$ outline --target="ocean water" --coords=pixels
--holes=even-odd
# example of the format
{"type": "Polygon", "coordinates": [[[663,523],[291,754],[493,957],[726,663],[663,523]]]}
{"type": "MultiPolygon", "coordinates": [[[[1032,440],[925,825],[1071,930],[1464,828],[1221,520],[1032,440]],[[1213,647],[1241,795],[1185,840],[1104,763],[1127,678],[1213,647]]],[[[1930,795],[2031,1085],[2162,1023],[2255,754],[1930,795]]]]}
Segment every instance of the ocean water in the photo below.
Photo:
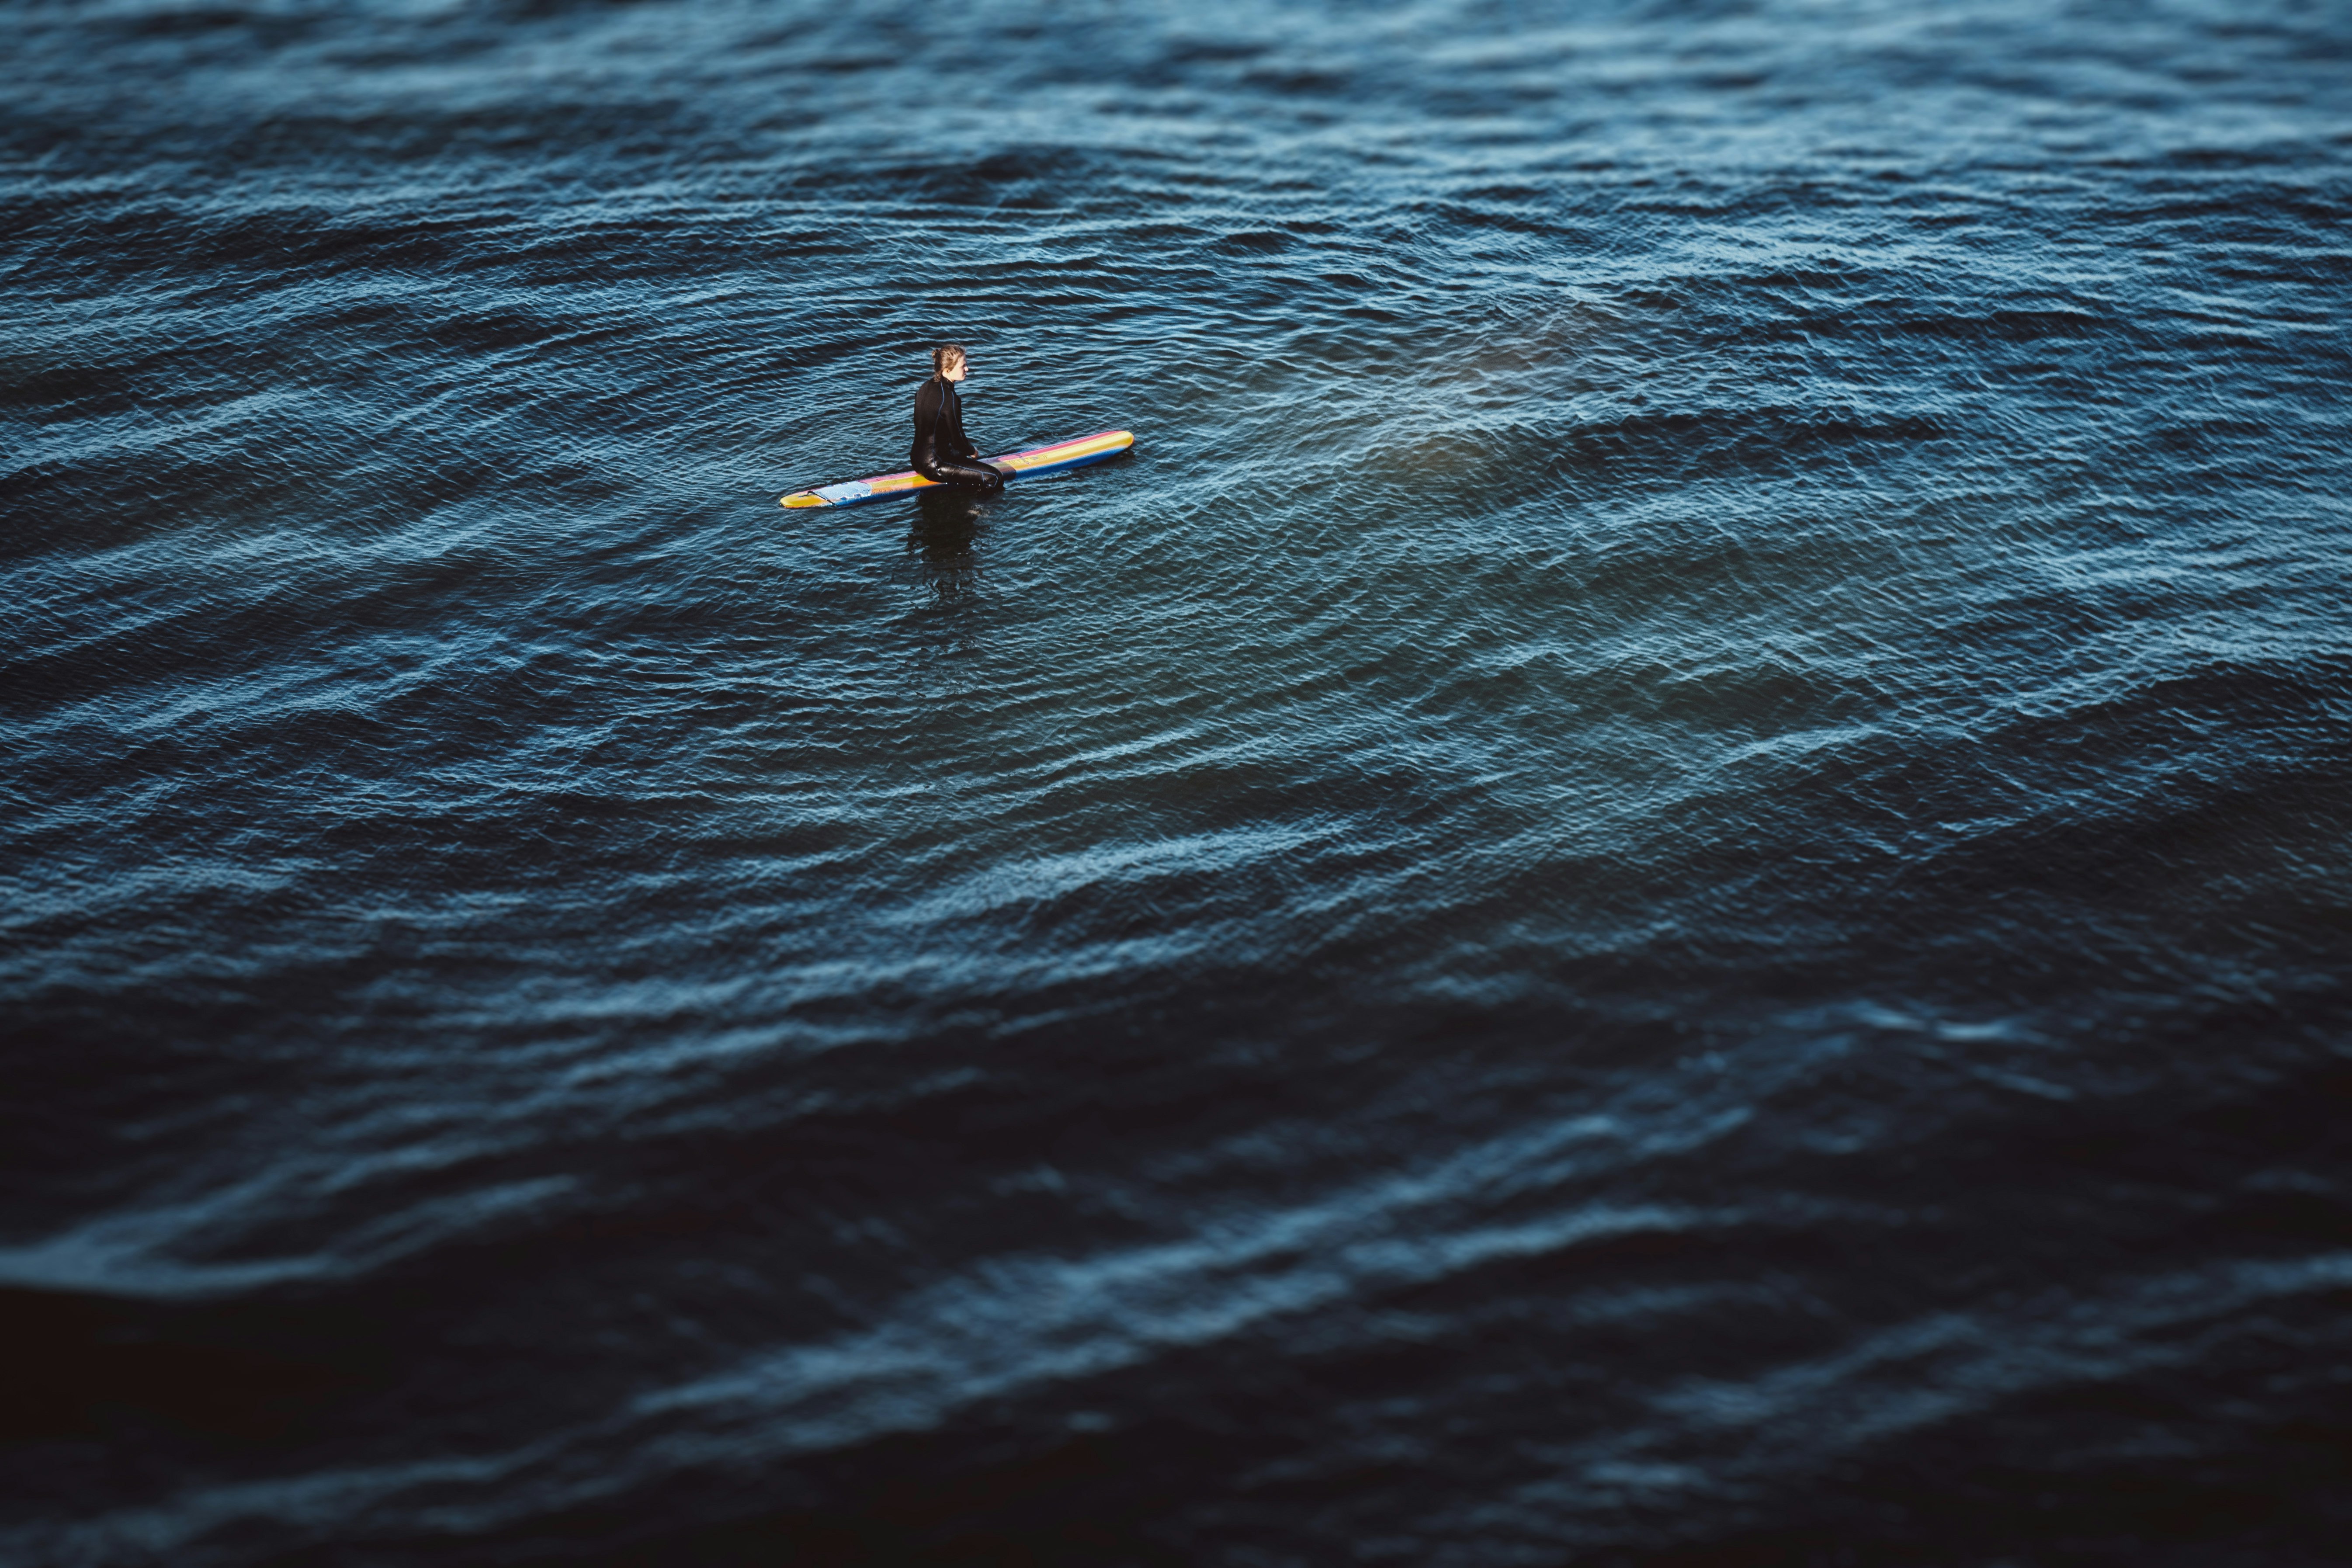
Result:
{"type": "Polygon", "coordinates": [[[2323,1563],[2352,1537],[2352,13],[2340,4],[1603,0],[1585,5],[100,3],[11,5],[0,131],[0,1560],[25,1564],[1661,1565],[2323,1563]],[[967,420],[985,451],[1129,427],[1131,457],[1004,493],[787,512],[781,492],[904,467],[911,397],[940,338],[971,345],[967,420]]]}

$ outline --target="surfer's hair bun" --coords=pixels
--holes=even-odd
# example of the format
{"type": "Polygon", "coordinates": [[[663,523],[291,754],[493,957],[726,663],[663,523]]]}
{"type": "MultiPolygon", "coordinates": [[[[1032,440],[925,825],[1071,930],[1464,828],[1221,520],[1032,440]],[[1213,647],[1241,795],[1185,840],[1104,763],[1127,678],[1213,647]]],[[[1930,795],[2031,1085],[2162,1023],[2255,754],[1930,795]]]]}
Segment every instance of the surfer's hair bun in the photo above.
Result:
{"type": "Polygon", "coordinates": [[[965,347],[957,343],[942,343],[934,348],[932,354],[935,373],[943,373],[952,366],[963,362],[967,356],[965,347]]]}

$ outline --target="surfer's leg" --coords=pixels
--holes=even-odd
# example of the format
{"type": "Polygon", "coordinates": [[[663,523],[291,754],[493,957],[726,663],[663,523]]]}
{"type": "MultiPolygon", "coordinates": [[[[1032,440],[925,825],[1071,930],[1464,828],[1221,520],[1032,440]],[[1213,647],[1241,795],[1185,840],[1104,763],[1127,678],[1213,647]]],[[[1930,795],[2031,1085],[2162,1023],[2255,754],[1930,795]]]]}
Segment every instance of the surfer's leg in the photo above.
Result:
{"type": "Polygon", "coordinates": [[[1004,476],[997,469],[977,463],[941,461],[921,470],[925,477],[943,485],[975,488],[990,492],[1003,489],[1004,476]]]}

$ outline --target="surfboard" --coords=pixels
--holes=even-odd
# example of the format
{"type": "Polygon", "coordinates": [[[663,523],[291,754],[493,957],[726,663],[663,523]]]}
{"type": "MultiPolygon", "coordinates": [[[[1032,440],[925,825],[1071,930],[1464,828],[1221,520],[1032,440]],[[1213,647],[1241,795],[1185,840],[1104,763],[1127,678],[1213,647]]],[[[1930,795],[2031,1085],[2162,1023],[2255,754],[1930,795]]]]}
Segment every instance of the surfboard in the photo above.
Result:
{"type": "MultiPolygon", "coordinates": [[[[982,460],[1003,472],[1008,483],[1015,479],[1036,478],[1100,462],[1129,450],[1135,442],[1131,431],[1113,430],[982,460]]],[[[858,504],[936,486],[936,482],[908,470],[792,493],[780,497],[780,505],[793,509],[858,504]]]]}

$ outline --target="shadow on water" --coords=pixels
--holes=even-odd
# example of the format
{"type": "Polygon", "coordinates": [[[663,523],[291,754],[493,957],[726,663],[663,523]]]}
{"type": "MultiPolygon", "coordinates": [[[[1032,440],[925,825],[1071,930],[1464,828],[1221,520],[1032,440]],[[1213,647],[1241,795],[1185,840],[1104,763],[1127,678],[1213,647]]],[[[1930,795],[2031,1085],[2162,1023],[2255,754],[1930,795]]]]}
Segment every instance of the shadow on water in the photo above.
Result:
{"type": "Polygon", "coordinates": [[[972,491],[942,488],[919,493],[907,542],[908,552],[917,560],[924,582],[940,601],[951,602],[966,599],[976,591],[979,570],[976,548],[990,498],[972,491]]]}

